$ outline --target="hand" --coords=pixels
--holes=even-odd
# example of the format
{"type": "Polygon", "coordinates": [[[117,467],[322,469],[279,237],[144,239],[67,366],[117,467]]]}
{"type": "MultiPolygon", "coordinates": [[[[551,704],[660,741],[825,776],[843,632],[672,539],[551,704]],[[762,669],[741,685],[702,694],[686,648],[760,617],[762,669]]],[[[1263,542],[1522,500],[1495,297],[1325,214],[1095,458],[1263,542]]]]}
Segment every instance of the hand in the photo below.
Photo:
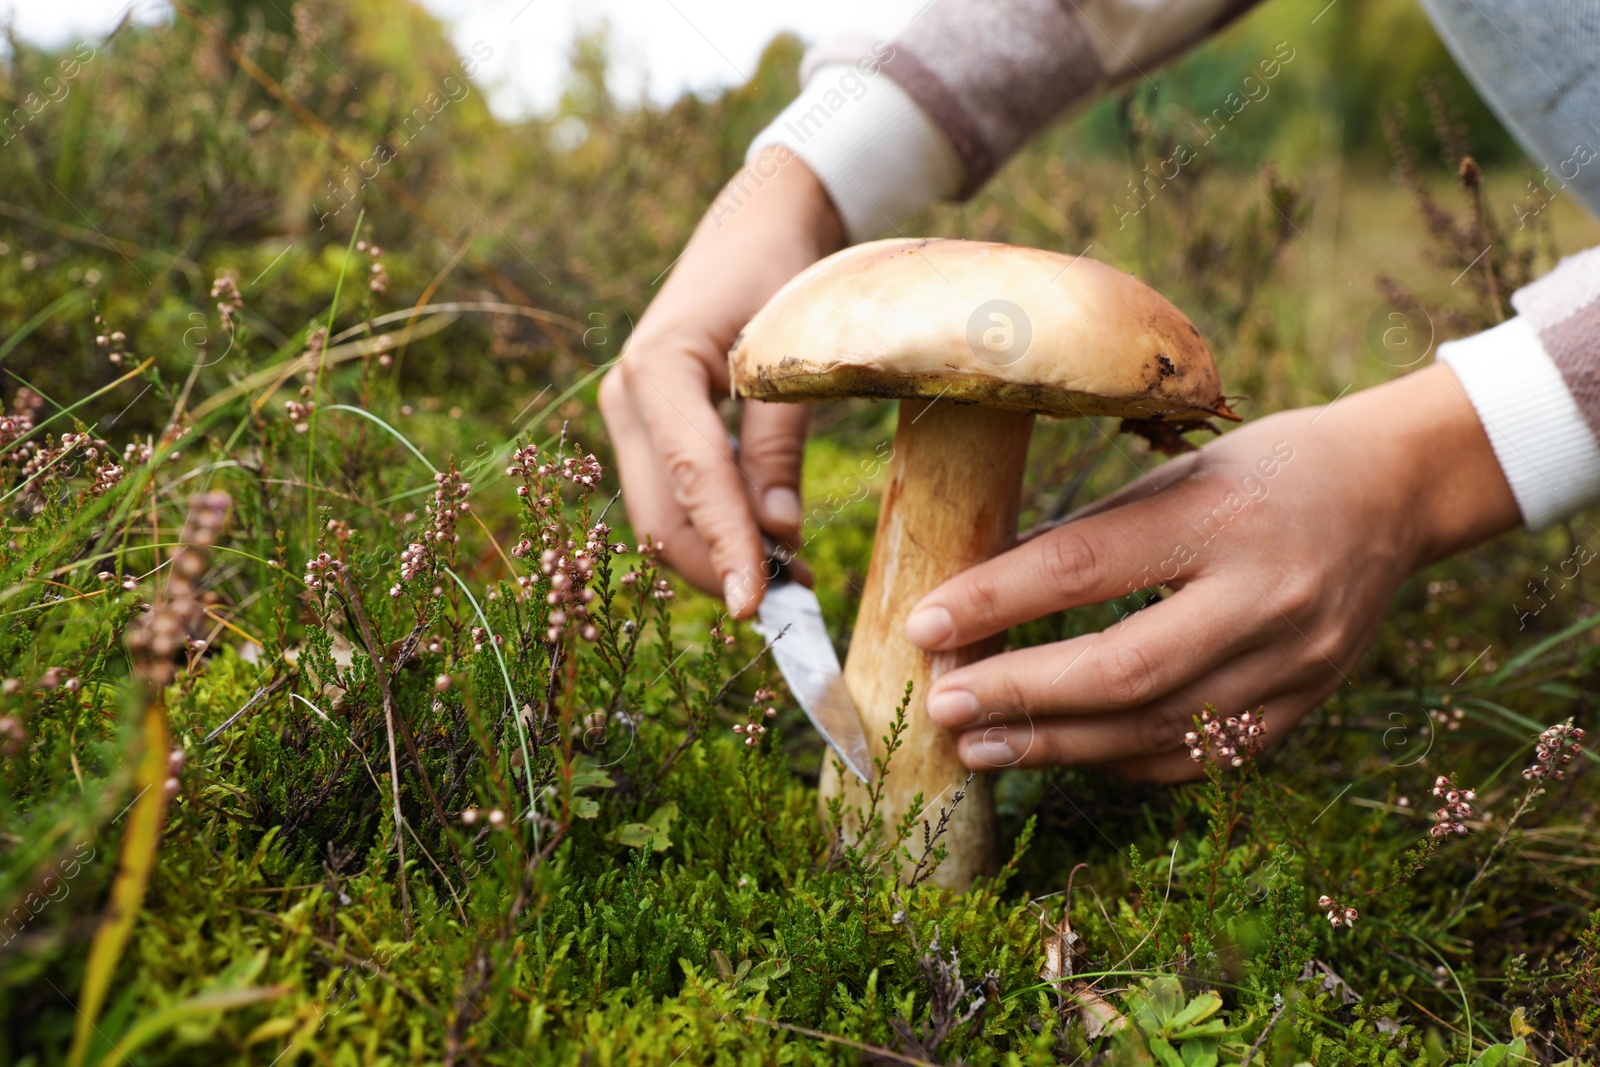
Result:
{"type": "Polygon", "coordinates": [[[1180,741],[1206,703],[1228,714],[1264,705],[1268,742],[1274,742],[1343,681],[1376,631],[1400,582],[1416,568],[1517,525],[1520,514],[1474,410],[1448,367],[1437,365],[1323,408],[1289,411],[1250,424],[1170,463],[986,564],[968,570],[925,596],[906,622],[907,637],[926,650],[957,648],[1053,611],[1114,599],[1142,588],[1165,584],[1174,594],[1099,633],[992,657],[953,671],[930,687],[927,706],[931,719],[960,733],[961,759],[974,769],[1102,762],[1131,777],[1176,781],[1200,774],[1180,741]]]}
{"type": "Polygon", "coordinates": [[[733,616],[744,617],[754,610],[764,590],[761,530],[794,548],[802,519],[799,484],[807,408],[793,404],[744,403],[737,456],[714,404],[728,394],[727,353],[741,328],[779,287],[806,266],[843,245],[841,223],[825,191],[805,164],[786,149],[776,146],[735,176],[704,217],[660,293],[643,316],[621,359],[600,384],[599,405],[614,445],[631,524],[639,534],[665,543],[665,559],[695,586],[724,597],[733,616]]]}

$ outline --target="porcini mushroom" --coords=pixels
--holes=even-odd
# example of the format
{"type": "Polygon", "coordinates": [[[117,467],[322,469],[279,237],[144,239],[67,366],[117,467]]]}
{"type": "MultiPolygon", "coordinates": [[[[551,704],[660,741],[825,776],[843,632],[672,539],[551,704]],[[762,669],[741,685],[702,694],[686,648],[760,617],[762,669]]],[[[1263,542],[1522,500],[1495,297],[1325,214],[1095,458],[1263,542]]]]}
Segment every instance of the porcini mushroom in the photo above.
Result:
{"type": "MultiPolygon", "coordinates": [[[[922,697],[937,676],[999,650],[998,639],[949,652],[925,654],[903,637],[904,619],[920,598],[951,577],[1010,548],[1015,541],[1023,474],[1034,416],[1119,416],[1146,430],[1172,427],[1167,440],[1215,415],[1230,418],[1209,349],[1189,320],[1157,292],[1127,274],[1090,259],[995,243],[897,239],[859,245],[818,262],[786,284],[748,324],[729,354],[734,395],[767,401],[813,401],[844,397],[898,398],[902,401],[869,570],[843,674],[876,755],[908,680],[914,685],[908,728],[885,783],[885,825],[893,826],[920,793],[923,818],[936,820],[969,774],[958,758],[954,735],[927,720],[922,697]]],[[[981,775],[952,813],[944,842],[949,852],[933,880],[961,888],[995,865],[992,791],[981,775]]],[[[864,801],[859,780],[842,781],[829,760],[822,783],[823,801],[844,791],[847,811],[864,801]]]]}

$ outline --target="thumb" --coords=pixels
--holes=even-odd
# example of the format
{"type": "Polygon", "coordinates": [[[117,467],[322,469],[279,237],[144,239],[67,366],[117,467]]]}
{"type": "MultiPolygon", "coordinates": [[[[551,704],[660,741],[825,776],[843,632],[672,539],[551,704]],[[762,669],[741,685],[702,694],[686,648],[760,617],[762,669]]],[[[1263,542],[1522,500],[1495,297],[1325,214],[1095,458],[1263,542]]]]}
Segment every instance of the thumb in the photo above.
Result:
{"type": "Polygon", "coordinates": [[[798,534],[802,518],[802,509],[799,491],[808,407],[801,404],[746,401],[743,410],[740,450],[740,463],[754,489],[754,509],[760,526],[767,532],[791,542],[798,534]]]}

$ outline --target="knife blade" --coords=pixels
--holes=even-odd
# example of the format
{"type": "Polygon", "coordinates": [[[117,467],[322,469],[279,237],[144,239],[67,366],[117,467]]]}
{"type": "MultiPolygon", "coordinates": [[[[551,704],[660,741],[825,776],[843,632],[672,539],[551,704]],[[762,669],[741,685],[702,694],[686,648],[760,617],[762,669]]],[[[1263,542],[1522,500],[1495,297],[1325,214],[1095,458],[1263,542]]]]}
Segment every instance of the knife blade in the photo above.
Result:
{"type": "Polygon", "coordinates": [[[819,601],[814,592],[791,578],[785,567],[778,566],[758,609],[758,623],[755,628],[770,642],[771,652],[786,682],[817,731],[850,770],[866,783],[872,782],[873,766],[867,741],[856,705],[844,684],[839,660],[828,636],[819,601]]]}

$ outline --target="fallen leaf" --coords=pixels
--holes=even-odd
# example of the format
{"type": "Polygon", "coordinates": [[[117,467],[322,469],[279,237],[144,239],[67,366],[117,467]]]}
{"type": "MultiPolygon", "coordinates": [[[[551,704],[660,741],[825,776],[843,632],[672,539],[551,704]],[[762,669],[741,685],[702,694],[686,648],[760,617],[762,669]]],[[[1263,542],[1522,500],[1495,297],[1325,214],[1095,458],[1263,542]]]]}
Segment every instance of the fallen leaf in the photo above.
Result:
{"type": "Polygon", "coordinates": [[[1105,1033],[1114,1033],[1126,1026],[1127,1020],[1112,1004],[1097,993],[1086,983],[1081,981],[1073,984],[1070,991],[1071,998],[1078,1004],[1080,1019],[1085,1029],[1086,1036],[1092,1041],[1105,1033]]]}

